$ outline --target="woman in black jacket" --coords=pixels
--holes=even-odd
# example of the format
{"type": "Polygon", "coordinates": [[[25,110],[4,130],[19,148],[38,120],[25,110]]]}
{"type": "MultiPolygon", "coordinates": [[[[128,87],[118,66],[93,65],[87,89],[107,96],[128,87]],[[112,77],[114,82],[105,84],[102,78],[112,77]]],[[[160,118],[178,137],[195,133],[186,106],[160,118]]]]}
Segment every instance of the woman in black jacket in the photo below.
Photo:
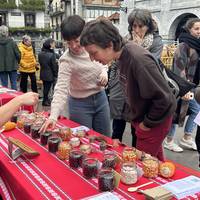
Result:
{"type": "Polygon", "coordinates": [[[54,85],[57,78],[58,70],[58,65],[56,59],[56,55],[54,51],[55,45],[55,41],[52,39],[50,38],[46,40],[43,45],[42,50],[39,54],[38,56],[38,60],[40,64],[41,67],[40,72],[40,78],[43,82],[43,100],[42,105],[45,106],[50,106],[51,103],[48,96],[49,96],[49,92],[51,88],[54,85]]]}

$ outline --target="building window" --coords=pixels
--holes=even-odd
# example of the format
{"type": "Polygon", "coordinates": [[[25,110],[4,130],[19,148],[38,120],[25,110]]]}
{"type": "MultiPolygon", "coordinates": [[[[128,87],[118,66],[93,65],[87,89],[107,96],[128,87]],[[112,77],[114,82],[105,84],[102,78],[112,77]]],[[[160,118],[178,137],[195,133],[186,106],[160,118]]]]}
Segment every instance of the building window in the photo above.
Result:
{"type": "Polygon", "coordinates": [[[6,25],[6,13],[0,13],[0,25],[6,25]]]}
{"type": "Polygon", "coordinates": [[[28,27],[35,27],[35,14],[25,14],[25,26],[28,27]]]}

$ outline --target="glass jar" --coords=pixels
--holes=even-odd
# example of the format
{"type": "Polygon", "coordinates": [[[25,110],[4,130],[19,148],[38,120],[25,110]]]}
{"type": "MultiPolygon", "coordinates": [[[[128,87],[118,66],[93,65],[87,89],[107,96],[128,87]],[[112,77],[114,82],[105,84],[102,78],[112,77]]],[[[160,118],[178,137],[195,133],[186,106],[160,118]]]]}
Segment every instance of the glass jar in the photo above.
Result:
{"type": "Polygon", "coordinates": [[[61,142],[60,144],[59,142],[57,154],[58,158],[62,160],[69,159],[69,155],[71,150],[71,147],[69,143],[67,142],[61,142]]]}
{"type": "Polygon", "coordinates": [[[77,130],[75,134],[76,134],[76,136],[81,138],[84,137],[85,137],[86,133],[86,131],[82,130],[77,130]]]}
{"type": "Polygon", "coordinates": [[[80,144],[80,139],[76,137],[74,137],[70,139],[70,143],[72,147],[78,147],[80,144]]]}
{"type": "Polygon", "coordinates": [[[28,112],[26,111],[19,111],[17,114],[18,118],[17,116],[17,126],[19,129],[23,129],[23,127],[28,115],[28,112]]]}
{"type": "Polygon", "coordinates": [[[144,158],[143,162],[142,160],[143,168],[143,172],[145,173],[142,175],[148,178],[154,178],[158,176],[159,166],[159,162],[157,158],[152,157],[150,158],[144,158]]]}
{"type": "Polygon", "coordinates": [[[113,152],[107,152],[105,153],[104,154],[104,158],[102,164],[102,168],[112,168],[114,169],[116,167],[117,163],[117,155],[113,152]]]}
{"type": "Polygon", "coordinates": [[[124,162],[134,162],[135,163],[137,158],[136,149],[132,147],[125,147],[122,154],[122,158],[124,162]]]}
{"type": "Polygon", "coordinates": [[[81,145],[80,146],[80,151],[84,153],[85,154],[90,154],[92,150],[91,145],[89,144],[83,144],[81,145]]]}
{"type": "Polygon", "coordinates": [[[52,132],[48,131],[45,132],[40,134],[40,143],[43,145],[47,145],[48,139],[52,134],[52,132]]]}
{"type": "Polygon", "coordinates": [[[60,130],[59,135],[63,141],[69,141],[71,137],[72,133],[71,129],[68,127],[61,127],[60,130]]]}
{"type": "Polygon", "coordinates": [[[31,137],[34,139],[40,138],[40,132],[39,134],[40,126],[36,125],[32,125],[31,128],[31,137]]]}
{"type": "Polygon", "coordinates": [[[12,122],[17,123],[18,114],[17,113],[13,114],[13,115],[10,120],[12,122]]]}
{"type": "Polygon", "coordinates": [[[83,159],[84,159],[84,155],[81,151],[77,150],[74,150],[70,152],[69,157],[69,163],[70,167],[75,168],[81,167],[83,159]]]}
{"type": "Polygon", "coordinates": [[[93,158],[87,158],[83,160],[82,168],[83,170],[83,174],[85,178],[89,179],[97,176],[98,170],[98,160],[93,158]]]}
{"type": "Polygon", "coordinates": [[[103,142],[100,142],[99,147],[101,151],[105,151],[107,147],[107,143],[105,141],[101,141],[103,142]]]}
{"type": "Polygon", "coordinates": [[[28,134],[31,132],[31,126],[32,124],[31,123],[27,121],[28,122],[24,122],[23,128],[25,133],[28,134]]]}
{"type": "Polygon", "coordinates": [[[98,187],[100,192],[111,191],[113,191],[115,187],[115,183],[114,172],[112,169],[103,169],[99,172],[98,177],[98,187]]]}
{"type": "Polygon", "coordinates": [[[58,137],[52,136],[54,137],[49,137],[48,140],[48,148],[49,152],[54,153],[56,153],[58,150],[58,146],[61,141],[62,140],[58,137]]]}
{"type": "Polygon", "coordinates": [[[137,171],[135,163],[131,162],[126,162],[128,163],[124,163],[122,164],[121,173],[121,181],[126,184],[133,184],[137,182],[137,171]]]}

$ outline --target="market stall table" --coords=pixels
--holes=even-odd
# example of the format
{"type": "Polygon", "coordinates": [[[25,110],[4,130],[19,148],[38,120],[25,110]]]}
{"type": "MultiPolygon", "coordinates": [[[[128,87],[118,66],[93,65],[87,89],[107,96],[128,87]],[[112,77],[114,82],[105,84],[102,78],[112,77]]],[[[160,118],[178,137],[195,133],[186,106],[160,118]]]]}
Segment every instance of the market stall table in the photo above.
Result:
{"type": "MultiPolygon", "coordinates": [[[[30,134],[25,134],[22,130],[14,129],[14,130],[0,134],[0,176],[8,182],[13,193],[16,199],[58,199],[71,199],[75,200],[98,194],[99,194],[98,187],[98,183],[96,178],[90,179],[84,179],[81,168],[76,170],[70,168],[68,160],[60,160],[54,153],[49,153],[47,147],[41,145],[39,139],[32,139],[30,134]],[[20,157],[15,161],[11,159],[8,153],[8,142],[7,138],[10,136],[19,139],[40,153],[40,155],[32,158],[20,157]]],[[[153,187],[164,184],[171,181],[186,177],[192,174],[200,177],[200,173],[179,165],[174,176],[170,179],[166,179],[159,176],[157,178],[149,180],[149,179],[143,177],[139,179],[137,183],[131,186],[136,186],[153,180],[154,183],[144,187],[142,189],[152,188],[153,187]]],[[[131,193],[127,191],[128,185],[120,183],[118,188],[117,188],[112,192],[121,199],[145,199],[144,195],[137,193],[138,192],[131,193]]],[[[78,124],[64,118],[59,120],[58,126],[68,126],[72,128],[78,126],[78,124]]],[[[99,143],[92,143],[94,148],[96,148],[96,151],[89,156],[102,160],[103,155],[99,148],[99,143]]],[[[119,147],[111,150],[119,154],[121,154],[123,147],[119,147]]],[[[82,143],[89,143],[89,138],[83,138],[82,143]]],[[[89,134],[97,135],[99,134],[91,130],[90,129],[89,134]]],[[[189,197],[186,199],[195,199],[194,197],[189,197]]],[[[200,196],[195,195],[197,200],[200,196]]],[[[113,142],[107,138],[108,142],[113,142]]]]}

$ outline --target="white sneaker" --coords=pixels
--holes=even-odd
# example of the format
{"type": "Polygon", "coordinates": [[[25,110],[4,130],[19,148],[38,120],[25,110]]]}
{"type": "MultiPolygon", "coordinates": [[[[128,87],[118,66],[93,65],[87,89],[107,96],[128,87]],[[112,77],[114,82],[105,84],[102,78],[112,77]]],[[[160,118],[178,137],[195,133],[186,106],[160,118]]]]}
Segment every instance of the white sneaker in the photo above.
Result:
{"type": "Polygon", "coordinates": [[[182,138],[180,142],[180,145],[183,147],[194,150],[196,151],[197,149],[197,147],[195,142],[192,138],[187,140],[183,138],[182,138]]]}
{"type": "Polygon", "coordinates": [[[167,139],[165,139],[164,142],[164,148],[165,148],[172,151],[177,152],[183,152],[183,149],[177,144],[172,140],[171,142],[167,142],[167,139]]]}

